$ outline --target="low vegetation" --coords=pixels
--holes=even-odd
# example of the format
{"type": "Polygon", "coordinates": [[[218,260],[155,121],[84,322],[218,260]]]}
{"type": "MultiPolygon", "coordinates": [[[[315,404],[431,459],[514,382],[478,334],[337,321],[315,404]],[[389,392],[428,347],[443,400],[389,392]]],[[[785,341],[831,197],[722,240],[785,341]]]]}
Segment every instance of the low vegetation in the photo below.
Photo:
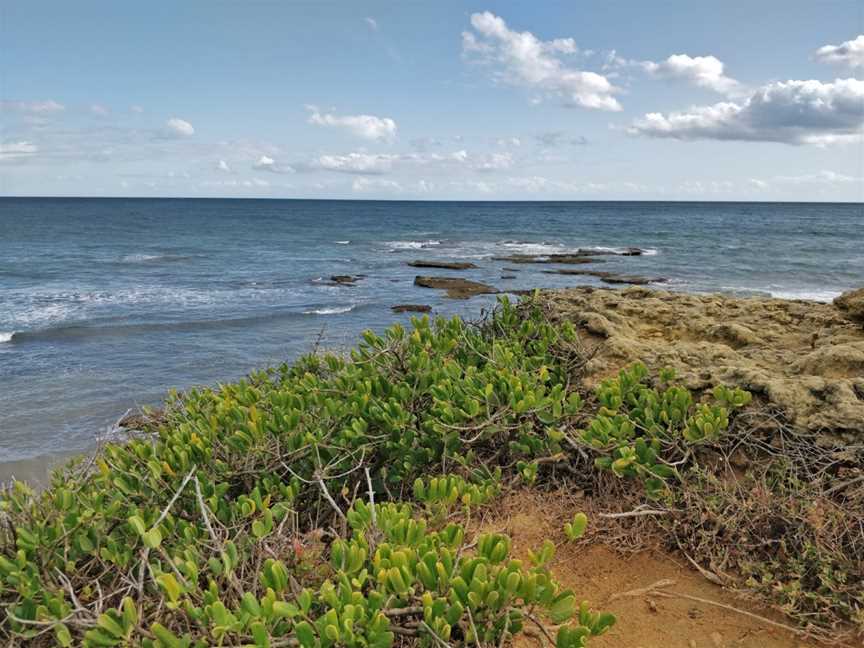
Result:
{"type": "MultiPolygon", "coordinates": [[[[643,365],[633,365],[588,393],[579,378],[589,354],[571,323],[554,323],[536,298],[515,305],[502,298],[499,307],[483,321],[413,319],[410,330],[396,324],[381,335],[368,331],[349,357],[314,354],[232,384],[171,395],[164,411],[145,429],[123,443],[105,445],[92,459],[75,461],[56,474],[51,487],[37,494],[21,483],[12,484],[0,498],[0,635],[34,645],[137,646],[169,647],[223,645],[386,648],[398,642],[434,646],[502,646],[530,625],[560,648],[578,648],[616,622],[555,582],[547,567],[555,546],[549,542],[523,561],[512,558],[506,535],[473,533],[472,512],[493,502],[502,490],[522,485],[543,488],[573,485],[599,497],[611,476],[620,491],[657,509],[655,529],[670,546],[699,550],[707,571],[739,530],[711,534],[711,525],[749,509],[729,510],[747,481],[732,486],[711,467],[748,421],[750,393],[720,386],[701,398],[678,384],[669,370],[652,377],[643,365]]],[[[779,541],[801,551],[778,553],[775,532],[744,559],[723,563],[736,580],[818,629],[832,629],[842,622],[862,625],[861,561],[854,529],[828,546],[806,529],[787,524],[779,541]]],[[[769,487],[763,509],[750,511],[757,525],[772,511],[771,494],[796,488],[794,465],[749,471],[745,477],[769,487]]],[[[578,513],[561,533],[574,542],[581,537],[590,520],[578,513]]]]}

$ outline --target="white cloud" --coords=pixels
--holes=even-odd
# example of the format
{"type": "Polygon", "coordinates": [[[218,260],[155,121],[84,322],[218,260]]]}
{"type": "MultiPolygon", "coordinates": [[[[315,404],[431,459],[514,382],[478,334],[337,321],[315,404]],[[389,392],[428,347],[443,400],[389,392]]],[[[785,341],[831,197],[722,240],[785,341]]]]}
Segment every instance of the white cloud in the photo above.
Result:
{"type": "Polygon", "coordinates": [[[776,82],[760,87],[741,103],[729,101],[672,113],[650,113],[633,123],[627,132],[637,135],[684,140],[702,139],[781,142],[791,144],[814,144],[821,145],[854,140],[859,137],[864,126],[864,81],[848,78],[825,83],[816,80],[776,82]]]}
{"type": "Polygon", "coordinates": [[[257,171],[263,171],[280,174],[294,173],[294,169],[289,166],[281,164],[271,157],[266,155],[262,155],[253,163],[252,168],[257,171]]]}
{"type": "Polygon", "coordinates": [[[508,152],[506,153],[491,153],[479,156],[472,163],[472,168],[478,171],[485,172],[504,170],[511,168],[514,162],[512,155],[508,152]]]}
{"type": "Polygon", "coordinates": [[[725,75],[723,62],[713,56],[700,56],[692,57],[686,54],[675,54],[660,62],[644,61],[638,64],[653,77],[661,79],[680,80],[723,94],[733,93],[740,89],[740,84],[735,80],[725,75]]]}
{"type": "Polygon", "coordinates": [[[131,112],[135,113],[136,114],[140,114],[144,112],[144,108],[142,106],[138,105],[132,105],[130,108],[131,112]]]}
{"type": "Polygon", "coordinates": [[[393,162],[398,156],[386,154],[371,154],[355,152],[343,155],[321,155],[311,164],[314,168],[345,173],[360,174],[382,174],[391,171],[393,162]]]}
{"type": "Polygon", "coordinates": [[[864,179],[842,174],[829,170],[823,170],[815,173],[792,176],[776,176],[772,181],[796,184],[831,184],[863,183],[864,179]]]}
{"type": "Polygon", "coordinates": [[[377,22],[374,18],[370,17],[366,17],[364,20],[367,25],[374,31],[378,31],[379,27],[377,22]]]}
{"type": "Polygon", "coordinates": [[[38,147],[33,143],[26,141],[18,141],[16,142],[0,143],[0,160],[8,160],[26,158],[38,152],[38,147]]]}
{"type": "Polygon", "coordinates": [[[165,125],[167,135],[171,137],[179,138],[192,136],[195,132],[195,130],[191,123],[182,119],[173,116],[172,118],[168,119],[165,125]]]}
{"type": "Polygon", "coordinates": [[[489,12],[471,14],[471,24],[475,32],[463,32],[463,52],[482,63],[497,66],[499,79],[512,85],[525,87],[541,94],[561,97],[567,105],[596,109],[615,111],[621,110],[621,105],[614,96],[619,90],[603,75],[566,65],[559,56],[576,53],[577,47],[572,39],[558,39],[543,42],[530,32],[517,32],[510,29],[503,19],[489,12]]]}
{"type": "Polygon", "coordinates": [[[362,114],[356,115],[337,116],[333,114],[321,113],[315,106],[306,106],[311,112],[308,122],[319,126],[336,127],[346,128],[356,136],[371,140],[391,141],[396,137],[397,125],[393,119],[362,114]]]}
{"type": "Polygon", "coordinates": [[[232,173],[232,170],[229,164],[225,160],[219,159],[216,165],[216,170],[225,173],[232,173]]]}
{"type": "Polygon", "coordinates": [[[497,146],[504,148],[513,147],[517,147],[521,146],[521,139],[518,137],[506,137],[502,138],[498,138],[495,142],[497,146]]]}
{"type": "Polygon", "coordinates": [[[90,109],[91,113],[99,117],[105,117],[109,115],[109,109],[104,106],[100,104],[91,104],[90,109]]]}
{"type": "Polygon", "coordinates": [[[569,136],[565,131],[548,131],[536,134],[534,137],[538,145],[544,148],[553,148],[566,143],[575,146],[583,146],[589,143],[586,137],[582,136],[569,136]]]}
{"type": "Polygon", "coordinates": [[[380,175],[406,168],[431,167],[445,168],[460,167],[479,172],[491,172],[509,169],[514,165],[514,158],[510,152],[499,152],[472,154],[463,149],[447,153],[412,152],[400,154],[374,154],[363,152],[355,152],[339,155],[320,155],[309,163],[301,166],[308,170],[322,170],[361,175],[380,175]]]}
{"type": "Polygon", "coordinates": [[[864,33],[852,40],[846,41],[838,45],[826,45],[818,49],[815,53],[814,58],[818,61],[823,63],[843,65],[851,68],[864,67],[864,33]]]}
{"type": "Polygon", "coordinates": [[[0,107],[4,110],[13,110],[25,113],[43,115],[65,111],[65,106],[53,100],[45,100],[43,101],[4,101],[0,102],[0,107]]]}
{"type": "Polygon", "coordinates": [[[364,177],[356,178],[352,183],[352,191],[356,192],[383,191],[395,193],[400,193],[403,189],[401,184],[395,181],[376,178],[369,178],[364,177]]]}

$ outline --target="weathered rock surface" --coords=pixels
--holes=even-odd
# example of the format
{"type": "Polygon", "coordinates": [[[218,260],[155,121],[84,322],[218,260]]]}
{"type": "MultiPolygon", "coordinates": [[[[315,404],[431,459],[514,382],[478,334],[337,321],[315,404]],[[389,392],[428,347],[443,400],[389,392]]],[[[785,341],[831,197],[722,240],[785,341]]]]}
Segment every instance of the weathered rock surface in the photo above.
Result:
{"type": "Polygon", "coordinates": [[[412,312],[416,312],[425,313],[430,312],[433,308],[429,305],[421,304],[399,304],[391,307],[391,310],[396,313],[412,312]]]}
{"type": "Polygon", "coordinates": [[[822,434],[838,444],[864,442],[864,329],[849,319],[849,310],[837,305],[800,301],[687,294],[635,287],[617,290],[582,288],[541,292],[542,298],[549,302],[556,317],[577,322],[588,347],[592,341],[599,346],[587,366],[586,383],[591,386],[638,359],[655,369],[668,366],[675,368],[682,383],[694,390],[712,389],[717,384],[733,385],[752,391],[759,401],[778,407],[794,429],[822,434]]]}
{"type": "Polygon", "coordinates": [[[407,265],[420,268],[432,268],[458,270],[473,269],[477,268],[478,266],[470,262],[451,262],[435,260],[415,260],[407,262],[407,265]]]}
{"type": "Polygon", "coordinates": [[[833,303],[844,315],[854,322],[864,324],[864,287],[858,289],[849,291],[836,298],[833,303]]]}
{"type": "Polygon", "coordinates": [[[495,294],[499,292],[496,288],[485,284],[460,278],[444,277],[416,276],[414,282],[415,286],[445,290],[447,297],[455,299],[467,299],[473,296],[481,294],[495,294]]]}

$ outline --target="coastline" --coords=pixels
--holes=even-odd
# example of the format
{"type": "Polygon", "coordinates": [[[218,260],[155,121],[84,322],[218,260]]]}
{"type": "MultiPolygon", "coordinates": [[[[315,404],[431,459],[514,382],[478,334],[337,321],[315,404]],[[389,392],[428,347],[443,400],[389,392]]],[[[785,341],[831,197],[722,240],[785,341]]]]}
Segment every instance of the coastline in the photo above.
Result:
{"type": "MultiPolygon", "coordinates": [[[[264,551],[276,557],[295,553],[291,569],[302,569],[300,548],[319,543],[309,561],[335,559],[349,542],[357,549],[378,541],[374,510],[400,526],[417,523],[462,545],[475,536],[482,553],[490,533],[553,577],[555,595],[572,601],[580,581],[560,563],[550,562],[557,542],[566,556],[590,556],[573,567],[582,574],[600,570],[623,585],[639,583],[635,596],[678,598],[726,608],[757,619],[744,634],[772,624],[769,646],[786,646],[793,636],[847,642],[864,631],[857,611],[859,591],[846,585],[862,576],[860,534],[854,528],[864,502],[864,373],[863,289],[833,304],[676,293],[642,287],[619,289],[584,287],[531,293],[517,305],[507,301],[481,322],[415,320],[409,330],[397,325],[381,335],[369,331],[349,358],[321,351],[235,383],[172,395],[160,415],[133,421],[127,443],[108,443],[86,468],[71,468],[42,495],[17,484],[3,495],[8,530],[0,530],[0,559],[23,540],[26,551],[0,562],[10,601],[32,596],[23,586],[18,564],[39,555],[40,544],[64,530],[65,520],[93,520],[71,529],[74,560],[52,553],[79,587],[97,564],[107,584],[119,577],[107,565],[135,570],[134,541],[178,555],[195,545],[216,578],[241,559],[247,583],[220,578],[225,600],[254,585],[264,551]],[[554,491],[568,505],[536,515],[545,531],[533,534],[534,517],[512,514],[554,491]],[[660,581],[644,584],[614,551],[643,555],[660,581]],[[242,557],[219,561],[226,537],[242,549],[242,557]],[[716,586],[750,594],[760,604],[737,603],[716,586]],[[805,598],[777,585],[800,581],[805,598]],[[698,570],[682,570],[673,563],[682,555],[698,570]],[[450,519],[464,526],[457,534],[440,526],[450,519]],[[320,541],[327,528],[335,540],[328,550],[320,541]],[[545,559],[530,552],[542,540],[545,559]],[[191,482],[197,495],[180,496],[191,482]]],[[[615,603],[615,590],[588,588],[606,610],[585,618],[600,636],[622,618],[610,641],[647,623],[656,635],[647,646],[666,645],[655,617],[615,603]]],[[[185,620],[158,612],[185,592],[198,598],[198,566],[185,562],[185,590],[154,574],[148,623],[166,638],[191,627],[185,620]]],[[[377,584],[413,601],[431,584],[421,571],[399,573],[416,584],[412,590],[384,571],[377,584]]],[[[93,625],[88,604],[62,619],[80,633],[93,625]]],[[[54,572],[31,572],[42,598],[57,596],[43,584],[54,572]]],[[[19,617],[9,617],[0,632],[27,632],[19,617]]],[[[134,605],[132,599],[115,597],[113,619],[134,605]]],[[[550,614],[568,619],[575,612],[570,603],[550,614]]],[[[686,621],[679,632],[697,637],[698,625],[686,621]]],[[[271,559],[262,578],[276,588],[271,559]]],[[[743,636],[734,624],[725,624],[723,636],[743,636]]],[[[396,618],[423,610],[407,602],[396,618]]],[[[243,593],[247,614],[263,613],[243,593]]],[[[129,621],[122,631],[105,621],[111,632],[138,632],[129,621]]],[[[316,596],[332,604],[326,581],[316,596]]],[[[363,580],[350,582],[362,597],[363,580]]],[[[276,625],[274,638],[288,630],[276,625]]]]}

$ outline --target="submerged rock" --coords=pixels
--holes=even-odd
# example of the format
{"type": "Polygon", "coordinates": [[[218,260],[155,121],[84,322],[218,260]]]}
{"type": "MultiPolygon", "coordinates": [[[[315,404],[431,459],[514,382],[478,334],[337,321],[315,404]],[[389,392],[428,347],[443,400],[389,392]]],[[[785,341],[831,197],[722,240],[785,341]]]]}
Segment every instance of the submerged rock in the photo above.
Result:
{"type": "Polygon", "coordinates": [[[451,262],[435,260],[415,260],[407,262],[407,265],[420,268],[432,268],[458,270],[473,269],[477,268],[478,266],[470,262],[451,262]]]}
{"type": "Polygon", "coordinates": [[[334,275],[330,277],[330,280],[333,284],[350,286],[354,284],[364,276],[360,275],[355,276],[349,275],[334,275]]]}
{"type": "Polygon", "coordinates": [[[532,255],[530,254],[517,254],[515,255],[493,257],[494,260],[504,261],[519,264],[582,264],[602,262],[602,260],[587,257],[595,255],[565,254],[532,255]]]}
{"type": "Polygon", "coordinates": [[[445,290],[448,297],[455,299],[467,299],[473,296],[481,294],[495,294],[499,292],[496,288],[477,282],[459,278],[445,277],[417,276],[414,281],[415,286],[445,290]]]}
{"type": "Polygon", "coordinates": [[[663,283],[667,281],[664,277],[651,278],[635,275],[626,275],[610,272],[585,270],[563,269],[557,269],[555,270],[544,270],[543,272],[547,274],[578,275],[583,275],[596,277],[605,283],[614,284],[620,284],[643,285],[653,283],[663,283]]]}
{"type": "Polygon", "coordinates": [[[864,324],[864,287],[859,289],[848,291],[836,298],[833,303],[849,320],[859,323],[864,324]]]}
{"type": "Polygon", "coordinates": [[[396,313],[412,312],[429,313],[432,309],[431,305],[419,304],[400,304],[398,305],[391,306],[391,310],[396,313]]]}

